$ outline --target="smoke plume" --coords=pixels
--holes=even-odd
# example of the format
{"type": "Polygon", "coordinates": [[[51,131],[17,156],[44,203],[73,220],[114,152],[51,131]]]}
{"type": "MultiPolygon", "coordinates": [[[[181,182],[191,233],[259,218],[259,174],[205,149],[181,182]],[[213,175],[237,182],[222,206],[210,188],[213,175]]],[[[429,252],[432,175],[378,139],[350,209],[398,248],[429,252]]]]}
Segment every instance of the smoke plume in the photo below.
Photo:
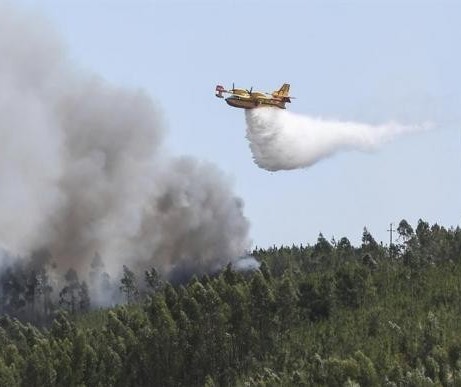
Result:
{"type": "Polygon", "coordinates": [[[229,181],[215,166],[189,158],[169,157],[162,144],[165,133],[161,114],[146,92],[117,87],[92,74],[83,73],[69,62],[61,43],[52,29],[36,15],[23,13],[5,5],[0,5],[0,181],[0,245],[14,254],[27,254],[34,249],[47,248],[61,268],[88,269],[90,260],[99,252],[109,270],[118,270],[121,264],[153,266],[166,273],[184,262],[193,270],[205,271],[210,267],[242,255],[249,246],[248,233],[249,225],[243,214],[243,202],[233,194],[229,181]]]}
{"type": "Polygon", "coordinates": [[[343,150],[373,151],[379,145],[392,139],[401,134],[419,129],[412,126],[404,126],[396,123],[392,123],[374,126],[360,123],[325,120],[297,114],[288,111],[275,108],[262,108],[258,109],[246,110],[247,135],[255,163],[260,167],[270,171],[287,170],[308,167],[321,160],[343,150]]]}

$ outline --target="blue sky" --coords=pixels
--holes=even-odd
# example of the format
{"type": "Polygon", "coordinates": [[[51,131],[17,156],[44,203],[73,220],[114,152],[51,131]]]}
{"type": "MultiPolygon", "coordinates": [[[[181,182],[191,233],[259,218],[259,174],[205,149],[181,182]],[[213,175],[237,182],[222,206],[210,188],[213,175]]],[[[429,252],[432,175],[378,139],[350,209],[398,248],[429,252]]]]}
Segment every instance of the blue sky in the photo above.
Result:
{"type": "Polygon", "coordinates": [[[434,1],[311,1],[160,1],[20,0],[24,7],[35,9],[49,19],[66,44],[71,58],[81,68],[96,73],[115,84],[144,89],[162,108],[168,128],[167,147],[176,155],[186,154],[215,163],[232,179],[235,191],[245,201],[245,213],[251,223],[251,235],[255,245],[264,247],[283,244],[314,243],[320,231],[328,238],[347,236],[355,244],[359,243],[363,227],[367,227],[378,241],[388,242],[387,226],[404,218],[414,225],[419,218],[449,227],[459,225],[461,216],[461,51],[460,2],[434,1]],[[287,81],[292,84],[292,92],[297,98],[288,108],[296,112],[324,118],[372,123],[398,121],[407,124],[434,123],[433,131],[406,136],[383,146],[375,153],[344,152],[304,170],[269,173],[253,164],[245,133],[244,111],[232,109],[214,97],[214,88],[217,83],[229,86],[233,82],[239,86],[271,91],[287,81]]]}

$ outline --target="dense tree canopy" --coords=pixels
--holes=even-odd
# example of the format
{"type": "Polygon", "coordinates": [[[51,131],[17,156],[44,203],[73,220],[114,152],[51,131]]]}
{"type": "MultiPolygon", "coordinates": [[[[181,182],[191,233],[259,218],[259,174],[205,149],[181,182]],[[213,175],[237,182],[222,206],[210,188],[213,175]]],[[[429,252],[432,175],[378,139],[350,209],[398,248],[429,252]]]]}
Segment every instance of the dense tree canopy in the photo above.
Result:
{"type": "MultiPolygon", "coordinates": [[[[446,228],[420,221],[415,230],[403,219],[398,226],[399,238],[393,250],[377,242],[365,228],[360,247],[355,247],[345,238],[329,242],[321,234],[314,246],[273,247],[254,251],[253,256],[262,263],[259,270],[247,272],[234,271],[231,264],[211,277],[193,278],[186,284],[174,286],[160,278],[155,269],[144,272],[144,287],[127,265],[119,285],[127,304],[108,309],[90,310],[89,286],[72,271],[68,271],[57,301],[51,300],[46,268],[50,261],[49,257],[39,265],[6,269],[1,276],[0,361],[0,386],[313,386],[414,386],[461,385],[461,230],[446,228]],[[35,320],[28,318],[35,313],[42,317],[35,320]]],[[[98,255],[92,270],[96,274],[103,266],[98,255]]]]}

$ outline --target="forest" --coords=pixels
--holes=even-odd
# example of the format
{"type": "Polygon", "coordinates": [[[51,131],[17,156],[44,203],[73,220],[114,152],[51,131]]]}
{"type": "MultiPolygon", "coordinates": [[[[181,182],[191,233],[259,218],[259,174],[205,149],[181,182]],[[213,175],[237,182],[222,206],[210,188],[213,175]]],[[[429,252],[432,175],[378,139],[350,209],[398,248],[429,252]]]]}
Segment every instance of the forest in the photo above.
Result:
{"type": "Polygon", "coordinates": [[[238,271],[230,264],[217,273],[191,278],[183,283],[169,283],[153,268],[139,275],[127,265],[116,288],[120,295],[120,303],[111,307],[96,307],[90,296],[93,281],[103,288],[112,281],[104,272],[100,256],[95,256],[88,282],[80,281],[74,269],[67,272],[59,291],[51,287],[50,272],[52,258],[46,250],[36,252],[27,263],[9,265],[1,271],[0,283],[0,386],[319,386],[461,386],[461,229],[443,227],[420,220],[414,228],[403,219],[397,227],[398,239],[389,246],[378,243],[365,227],[360,246],[353,246],[347,238],[327,240],[321,233],[314,245],[256,249],[250,254],[261,264],[257,270],[238,271]]]}

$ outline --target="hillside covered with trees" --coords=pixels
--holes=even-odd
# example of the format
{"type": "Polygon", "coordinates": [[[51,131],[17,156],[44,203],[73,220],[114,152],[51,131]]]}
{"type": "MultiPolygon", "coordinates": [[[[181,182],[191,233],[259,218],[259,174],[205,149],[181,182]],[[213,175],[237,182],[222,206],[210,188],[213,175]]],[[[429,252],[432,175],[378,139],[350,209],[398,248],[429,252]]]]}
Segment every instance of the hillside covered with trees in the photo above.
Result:
{"type": "Polygon", "coordinates": [[[403,219],[398,226],[399,241],[390,247],[377,243],[368,231],[364,229],[361,246],[354,247],[346,238],[329,241],[320,234],[314,246],[275,247],[255,250],[252,255],[261,263],[259,270],[245,272],[235,271],[230,265],[215,275],[193,278],[185,284],[174,285],[162,280],[154,269],[144,273],[144,279],[126,267],[118,288],[126,303],[109,309],[92,309],[87,285],[69,271],[58,302],[53,302],[48,295],[46,272],[33,267],[28,271],[4,271],[2,275],[0,331],[0,386],[360,386],[461,386],[461,228],[449,229],[419,221],[415,230],[403,219]]]}

